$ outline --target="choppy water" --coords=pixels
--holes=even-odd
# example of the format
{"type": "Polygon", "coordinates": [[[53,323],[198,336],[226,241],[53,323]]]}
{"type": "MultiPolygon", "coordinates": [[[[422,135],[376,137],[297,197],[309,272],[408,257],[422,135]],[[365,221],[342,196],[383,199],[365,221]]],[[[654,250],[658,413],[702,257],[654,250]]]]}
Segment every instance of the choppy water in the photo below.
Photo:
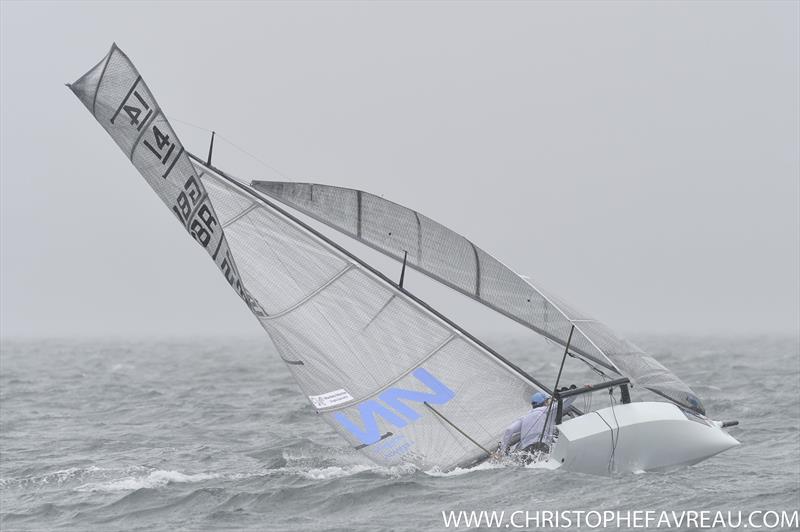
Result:
{"type": "MultiPolygon", "coordinates": [[[[348,449],[337,435],[317,418],[266,341],[227,339],[196,341],[3,341],[0,361],[0,523],[3,529],[150,530],[195,529],[442,530],[442,509],[560,510],[656,509],[739,510],[797,509],[800,505],[800,345],[797,338],[764,337],[687,339],[659,337],[638,340],[694,387],[715,419],[740,419],[741,426],[730,431],[743,445],[694,467],[670,473],[632,475],[604,478],[515,467],[494,467],[443,475],[406,468],[380,468],[348,449]]],[[[526,357],[518,342],[507,341],[506,355],[524,364],[526,357]]]]}

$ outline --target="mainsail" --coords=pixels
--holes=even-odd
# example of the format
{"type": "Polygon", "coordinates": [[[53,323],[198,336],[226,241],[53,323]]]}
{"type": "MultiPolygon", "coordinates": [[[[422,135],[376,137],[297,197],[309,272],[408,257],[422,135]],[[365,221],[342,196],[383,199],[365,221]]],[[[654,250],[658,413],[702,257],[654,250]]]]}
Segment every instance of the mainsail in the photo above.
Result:
{"type": "Polygon", "coordinates": [[[274,204],[220,170],[189,157],[142,78],[125,54],[115,44],[101,62],[70,86],[188,232],[207,252],[277,346],[277,351],[318,413],[354,447],[382,465],[411,461],[422,467],[450,468],[479,460],[495,447],[504,428],[527,410],[530,393],[543,387],[482,343],[274,204]]]}
{"type": "Polygon", "coordinates": [[[568,340],[571,328],[576,327],[570,343],[570,349],[584,358],[631,379],[634,384],[648,389],[687,408],[704,413],[703,406],[692,390],[670,371],[631,342],[618,337],[605,325],[537,287],[463,236],[416,211],[364,191],[311,183],[255,181],[251,185],[261,192],[397,260],[406,260],[409,266],[564,346],[568,340]]]}

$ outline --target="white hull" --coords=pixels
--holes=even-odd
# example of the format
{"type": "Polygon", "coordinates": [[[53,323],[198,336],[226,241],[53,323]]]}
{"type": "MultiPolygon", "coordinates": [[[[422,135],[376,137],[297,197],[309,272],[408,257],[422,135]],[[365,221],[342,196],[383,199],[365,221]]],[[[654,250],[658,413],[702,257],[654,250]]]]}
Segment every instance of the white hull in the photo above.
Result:
{"type": "Polygon", "coordinates": [[[572,471],[600,475],[607,475],[618,472],[660,471],[691,465],[738,445],[739,442],[722,429],[719,424],[706,418],[694,416],[690,419],[681,409],[671,403],[657,402],[634,402],[601,409],[564,422],[558,425],[559,435],[554,445],[547,466],[572,471]]]}

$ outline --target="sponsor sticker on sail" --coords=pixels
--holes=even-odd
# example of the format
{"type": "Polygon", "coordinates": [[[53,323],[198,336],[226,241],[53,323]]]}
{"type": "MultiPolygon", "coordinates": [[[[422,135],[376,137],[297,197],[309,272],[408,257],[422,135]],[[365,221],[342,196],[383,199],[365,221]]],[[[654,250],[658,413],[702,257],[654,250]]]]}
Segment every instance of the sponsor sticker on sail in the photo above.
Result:
{"type": "Polygon", "coordinates": [[[316,408],[325,408],[335,406],[352,401],[354,399],[345,389],[339,389],[337,390],[320,395],[313,395],[308,397],[316,408]]]}

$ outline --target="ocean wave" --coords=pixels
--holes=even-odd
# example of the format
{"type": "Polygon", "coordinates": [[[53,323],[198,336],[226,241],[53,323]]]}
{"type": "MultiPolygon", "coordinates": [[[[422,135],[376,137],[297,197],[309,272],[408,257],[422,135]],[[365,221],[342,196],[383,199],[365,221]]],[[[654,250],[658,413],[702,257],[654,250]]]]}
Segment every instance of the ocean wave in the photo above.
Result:
{"type": "MultiPolygon", "coordinates": [[[[0,529],[63,530],[281,530],[317,528],[355,531],[390,530],[428,530],[441,524],[441,510],[479,507],[487,501],[499,509],[556,508],[704,508],[796,505],[798,475],[796,465],[800,420],[779,411],[798,412],[798,343],[773,347],[756,342],[743,347],[734,342],[711,357],[697,357],[697,351],[676,345],[673,366],[687,368],[708,407],[719,419],[739,419],[743,424],[731,430],[746,443],[732,452],[678,472],[634,475],[619,478],[545,472],[512,460],[447,471],[406,466],[381,467],[356,451],[313,414],[292,423],[279,423],[284,412],[297,410],[296,394],[287,389],[288,371],[278,357],[265,357],[260,343],[244,344],[225,340],[215,355],[196,356],[207,351],[205,341],[187,345],[157,342],[126,345],[76,344],[71,352],[44,346],[38,355],[31,355],[36,343],[9,358],[0,381],[25,380],[27,384],[2,387],[4,426],[0,487],[0,529]],[[744,373],[731,372],[728,352],[744,352],[735,359],[751,368],[744,373]],[[244,364],[254,369],[245,380],[240,372],[226,373],[229,363],[244,364]],[[764,400],[741,402],[741,390],[750,387],[764,400]],[[210,379],[218,388],[202,390],[197,387],[210,379]],[[287,388],[285,394],[263,393],[271,388],[287,388]],[[74,380],[70,375],[84,372],[88,379],[74,380]],[[173,371],[188,366],[193,371],[173,371]]],[[[509,352],[534,367],[540,362],[517,346],[509,352]]]]}
{"type": "Polygon", "coordinates": [[[219,475],[207,473],[190,474],[186,474],[176,471],[156,470],[150,472],[146,475],[132,476],[112,481],[88,483],[77,487],[75,491],[95,492],[134,491],[140,489],[151,489],[165,486],[171,483],[189,483],[200,482],[220,477],[219,475]]]}
{"type": "Polygon", "coordinates": [[[106,478],[148,470],[144,467],[135,465],[121,468],[108,468],[95,466],[66,468],[27,477],[20,477],[0,478],[0,489],[22,488],[27,489],[39,489],[49,487],[58,487],[66,485],[72,482],[82,482],[90,478],[106,478]]]}
{"type": "Polygon", "coordinates": [[[374,468],[367,465],[355,465],[357,466],[346,467],[332,466],[321,468],[314,468],[307,470],[297,470],[296,473],[301,477],[313,480],[325,480],[350,476],[364,472],[373,470],[374,468]]]}
{"type": "Polygon", "coordinates": [[[349,477],[364,473],[368,473],[387,478],[396,478],[419,471],[415,466],[408,464],[393,466],[380,466],[376,464],[357,463],[355,464],[323,465],[292,465],[277,467],[268,467],[242,473],[236,473],[222,476],[223,479],[236,481],[269,476],[297,477],[309,480],[321,481],[349,477]]]}
{"type": "Polygon", "coordinates": [[[419,470],[411,464],[392,466],[381,466],[365,464],[356,464],[348,466],[331,466],[322,468],[300,469],[293,472],[304,478],[315,480],[325,480],[351,476],[366,472],[374,473],[381,476],[394,478],[411,474],[419,470]]]}
{"type": "MultiPolygon", "coordinates": [[[[418,472],[417,468],[409,464],[393,466],[382,466],[366,463],[324,465],[324,460],[309,460],[310,464],[306,463],[273,467],[261,467],[250,471],[238,473],[217,473],[205,472],[189,474],[174,470],[165,470],[136,465],[116,468],[100,467],[96,466],[67,468],[29,477],[15,478],[0,478],[0,489],[43,489],[49,487],[65,487],[71,484],[79,484],[72,489],[79,492],[113,492],[160,488],[173,483],[193,483],[216,479],[228,481],[237,481],[269,476],[296,477],[309,480],[320,481],[349,477],[364,473],[390,478],[396,478],[418,472]]],[[[440,475],[449,475],[454,473],[443,473],[440,475]]],[[[431,472],[434,476],[439,473],[431,472]]]]}

